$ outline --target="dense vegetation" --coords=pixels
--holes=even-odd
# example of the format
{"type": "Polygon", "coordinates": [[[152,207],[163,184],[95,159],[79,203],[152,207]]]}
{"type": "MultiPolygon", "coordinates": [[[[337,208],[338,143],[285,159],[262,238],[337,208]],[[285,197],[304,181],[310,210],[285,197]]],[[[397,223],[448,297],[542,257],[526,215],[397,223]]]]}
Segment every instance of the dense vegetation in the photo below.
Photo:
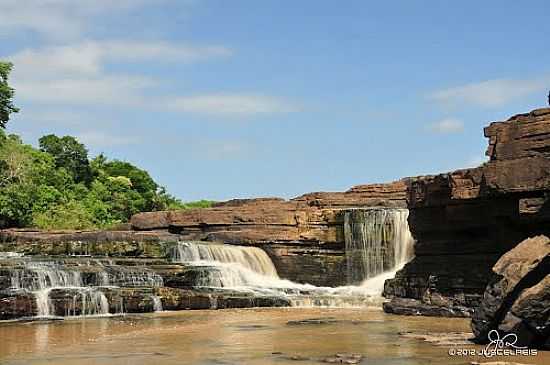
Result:
{"type": "Polygon", "coordinates": [[[88,157],[88,149],[74,137],[50,135],[39,138],[39,149],[23,143],[17,135],[6,135],[3,129],[9,120],[9,115],[19,110],[12,104],[13,90],[7,85],[7,77],[12,65],[0,63],[0,227],[34,227],[48,229],[78,229],[107,227],[118,223],[125,222],[135,213],[146,211],[208,207],[213,202],[207,201],[184,203],[169,194],[151,178],[148,172],[137,167],[128,162],[108,159],[102,154],[93,158],[88,157]]]}

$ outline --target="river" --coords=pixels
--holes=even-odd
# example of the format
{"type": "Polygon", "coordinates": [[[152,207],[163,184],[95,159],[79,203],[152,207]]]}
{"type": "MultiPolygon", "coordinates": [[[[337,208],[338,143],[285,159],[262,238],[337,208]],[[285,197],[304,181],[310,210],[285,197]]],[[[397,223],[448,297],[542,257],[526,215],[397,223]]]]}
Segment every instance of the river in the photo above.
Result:
{"type": "MultiPolygon", "coordinates": [[[[448,354],[451,345],[430,343],[412,336],[402,336],[406,331],[415,334],[430,332],[443,339],[449,332],[469,332],[469,320],[456,318],[407,317],[384,314],[380,309],[267,308],[263,309],[244,309],[166,312],[116,317],[77,319],[60,321],[6,322],[0,324],[0,364],[91,364],[179,364],[209,365],[318,364],[338,353],[355,353],[364,356],[361,364],[423,364],[467,364],[478,359],[471,357],[453,357],[448,354]]],[[[540,353],[535,357],[511,358],[506,360],[532,364],[550,364],[550,353],[540,353]]],[[[474,345],[455,345],[460,348],[482,348],[474,345]]],[[[496,361],[495,357],[481,361],[496,361]]]]}

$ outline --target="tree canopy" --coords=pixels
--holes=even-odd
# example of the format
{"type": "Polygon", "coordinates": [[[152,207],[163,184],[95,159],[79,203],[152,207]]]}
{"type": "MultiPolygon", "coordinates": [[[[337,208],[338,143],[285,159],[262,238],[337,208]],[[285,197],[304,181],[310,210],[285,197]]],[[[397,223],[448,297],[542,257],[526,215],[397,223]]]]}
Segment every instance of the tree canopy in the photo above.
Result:
{"type": "Polygon", "coordinates": [[[14,89],[9,86],[8,82],[8,78],[13,66],[10,62],[1,62],[0,60],[0,128],[5,128],[7,123],[10,119],[10,115],[19,111],[19,110],[13,103],[14,89]]]}
{"type": "Polygon", "coordinates": [[[91,182],[91,170],[88,158],[88,151],[85,146],[77,141],[75,137],[68,136],[60,137],[52,134],[41,137],[39,140],[40,150],[53,156],[57,168],[64,168],[73,178],[76,183],[82,182],[88,184],[91,182]]]}
{"type": "Polygon", "coordinates": [[[0,220],[0,227],[34,227],[48,229],[76,229],[101,228],[128,221],[133,214],[145,211],[184,209],[191,207],[208,207],[213,202],[207,201],[184,203],[167,193],[165,189],[157,184],[146,170],[141,169],[126,161],[110,160],[101,154],[90,160],[87,148],[75,138],[70,136],[59,137],[54,135],[43,136],[40,140],[40,150],[24,144],[17,135],[5,135],[0,129],[0,220]]]}

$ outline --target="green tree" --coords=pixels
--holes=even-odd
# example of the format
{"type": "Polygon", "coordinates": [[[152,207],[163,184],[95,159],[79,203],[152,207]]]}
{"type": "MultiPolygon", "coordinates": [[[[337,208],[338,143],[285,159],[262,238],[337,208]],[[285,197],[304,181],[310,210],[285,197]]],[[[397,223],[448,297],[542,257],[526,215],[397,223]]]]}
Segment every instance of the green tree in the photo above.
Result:
{"type": "Polygon", "coordinates": [[[73,177],[74,181],[78,183],[82,182],[89,184],[92,178],[92,173],[88,157],[88,151],[84,145],[79,143],[77,139],[71,136],[58,137],[58,136],[52,134],[41,137],[39,140],[40,149],[45,152],[53,156],[57,167],[66,169],[73,177]]]}
{"type": "Polygon", "coordinates": [[[109,176],[113,177],[124,176],[130,180],[132,188],[142,194],[153,193],[158,189],[158,185],[156,183],[151,177],[148,172],[139,168],[128,162],[116,160],[108,162],[104,162],[102,166],[104,172],[109,176]]]}
{"type": "Polygon", "coordinates": [[[5,128],[7,123],[10,118],[10,114],[18,112],[19,110],[13,103],[14,89],[9,86],[8,82],[8,78],[13,66],[10,62],[0,62],[0,128],[5,128]]]}

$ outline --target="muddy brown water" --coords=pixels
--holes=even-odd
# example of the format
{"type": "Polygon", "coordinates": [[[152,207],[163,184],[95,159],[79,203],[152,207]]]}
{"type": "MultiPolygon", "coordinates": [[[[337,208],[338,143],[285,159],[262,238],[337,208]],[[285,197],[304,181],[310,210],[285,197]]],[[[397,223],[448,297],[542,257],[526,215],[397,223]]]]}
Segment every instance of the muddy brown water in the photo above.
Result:
{"type": "MultiPolygon", "coordinates": [[[[66,320],[51,322],[22,322],[0,323],[0,364],[125,364],[232,365],[251,364],[297,365],[322,364],[324,359],[337,353],[356,353],[364,356],[361,364],[470,364],[471,360],[484,362],[501,360],[514,361],[529,364],[550,364],[550,352],[539,352],[536,357],[482,358],[449,356],[450,345],[437,345],[418,339],[401,336],[399,332],[434,333],[468,332],[469,320],[388,315],[379,310],[351,309],[319,309],[273,308],[208,311],[184,311],[120,317],[66,320]]],[[[455,348],[482,348],[474,345],[455,345],[455,348]]]]}

